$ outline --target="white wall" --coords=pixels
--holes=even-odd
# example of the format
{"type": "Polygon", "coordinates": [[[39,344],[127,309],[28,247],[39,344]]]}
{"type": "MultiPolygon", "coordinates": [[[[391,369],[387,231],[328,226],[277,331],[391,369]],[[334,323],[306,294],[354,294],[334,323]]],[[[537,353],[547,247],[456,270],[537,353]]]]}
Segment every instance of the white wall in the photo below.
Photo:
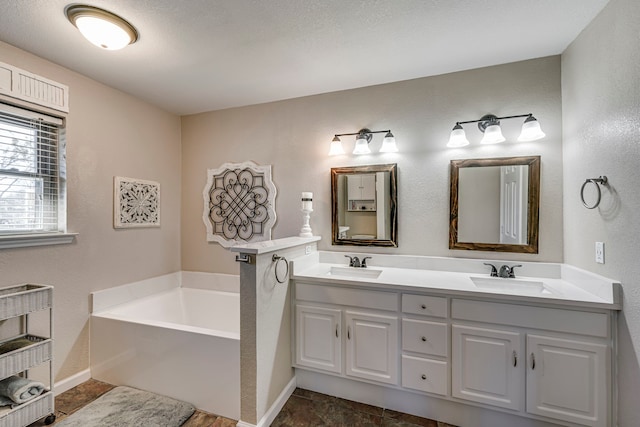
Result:
{"type": "MultiPolygon", "coordinates": [[[[278,219],[271,237],[279,238],[297,235],[302,224],[300,209],[300,193],[305,190],[314,192],[314,211],[311,217],[311,227],[316,235],[321,235],[319,250],[351,251],[353,247],[331,246],[330,167],[392,163],[398,163],[399,245],[398,249],[372,248],[371,252],[384,253],[562,262],[562,171],[560,58],[555,56],[475,70],[264,104],[182,117],[183,170],[182,203],[182,269],[189,270],[234,273],[238,271],[232,255],[218,245],[206,243],[202,213],[203,207],[202,190],[206,182],[206,170],[228,162],[254,161],[261,165],[272,164],[273,179],[278,189],[276,204],[278,219]],[[449,161],[453,159],[514,156],[541,154],[540,254],[534,255],[448,250],[449,210],[449,161]],[[488,113],[503,115],[534,113],[547,133],[545,140],[527,143],[515,143],[523,120],[503,120],[503,132],[509,141],[495,146],[478,146],[482,135],[475,125],[467,125],[467,136],[473,145],[460,149],[447,149],[445,145],[456,121],[477,119],[488,113]],[[396,137],[400,153],[328,157],[329,144],[335,133],[355,132],[364,127],[374,130],[390,128],[396,137]]],[[[352,149],[354,140],[344,137],[345,149],[352,149]]],[[[382,140],[381,135],[370,144],[377,150],[382,140]]]]}
{"type": "Polygon", "coordinates": [[[55,323],[55,376],[58,381],[89,368],[89,292],[180,270],[180,118],[132,97],[4,43],[0,42],[0,57],[2,61],[70,86],[70,112],[67,118],[67,158],[68,230],[79,234],[72,245],[0,250],[0,287],[21,283],[42,283],[54,285],[55,323]],[[161,228],[113,230],[113,176],[123,176],[158,181],[161,185],[161,228]]]}
{"type": "Polygon", "coordinates": [[[640,395],[640,365],[638,357],[640,349],[640,247],[638,240],[640,233],[640,4],[637,0],[612,0],[562,55],[562,70],[564,170],[565,262],[621,281],[624,289],[624,307],[619,324],[619,425],[623,427],[640,426],[638,399],[640,395]],[[610,179],[610,187],[604,190],[600,209],[588,210],[583,207],[579,198],[579,190],[585,179],[605,175],[610,179]],[[605,265],[594,263],[594,241],[605,242],[605,265]]]}

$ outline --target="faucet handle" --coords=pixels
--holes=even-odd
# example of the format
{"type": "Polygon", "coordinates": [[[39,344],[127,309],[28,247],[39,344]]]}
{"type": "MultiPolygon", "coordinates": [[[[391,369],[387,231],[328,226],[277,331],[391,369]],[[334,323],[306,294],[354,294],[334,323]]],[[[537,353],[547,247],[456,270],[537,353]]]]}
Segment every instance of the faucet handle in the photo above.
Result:
{"type": "Polygon", "coordinates": [[[490,277],[498,277],[498,273],[497,269],[494,264],[488,263],[483,263],[483,264],[491,267],[490,277]]]}
{"type": "Polygon", "coordinates": [[[361,268],[365,268],[367,267],[366,260],[368,259],[372,259],[372,257],[364,257],[361,262],[361,268]]]}
{"type": "Polygon", "coordinates": [[[349,266],[352,267],[354,266],[354,258],[349,255],[343,255],[348,258],[349,258],[349,266]]]}
{"type": "Polygon", "coordinates": [[[522,265],[514,265],[510,267],[509,278],[515,278],[514,268],[518,267],[522,267],[522,265]]]}

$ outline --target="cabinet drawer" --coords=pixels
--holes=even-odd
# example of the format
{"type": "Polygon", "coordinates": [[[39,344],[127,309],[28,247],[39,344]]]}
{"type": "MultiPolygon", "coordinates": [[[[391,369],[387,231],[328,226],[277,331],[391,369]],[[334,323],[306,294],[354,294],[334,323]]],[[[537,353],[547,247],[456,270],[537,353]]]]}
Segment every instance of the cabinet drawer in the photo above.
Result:
{"type": "Polygon", "coordinates": [[[452,299],[452,318],[457,319],[537,329],[601,337],[607,337],[609,333],[609,327],[608,316],[603,313],[576,311],[572,310],[528,306],[457,299],[452,299]]]}
{"type": "Polygon", "coordinates": [[[442,297],[435,297],[411,294],[402,294],[402,312],[407,313],[418,314],[446,318],[448,315],[448,310],[447,299],[442,297]]]}
{"type": "Polygon", "coordinates": [[[419,320],[407,319],[402,319],[402,349],[406,351],[411,351],[431,355],[447,357],[448,352],[448,341],[447,324],[419,320]]]}
{"type": "Polygon", "coordinates": [[[448,366],[447,362],[427,359],[404,355],[402,357],[402,385],[403,387],[447,396],[448,392],[448,366]]]}
{"type": "Polygon", "coordinates": [[[296,300],[318,302],[339,305],[344,305],[374,309],[393,311],[397,311],[398,303],[398,294],[393,292],[387,292],[366,290],[318,285],[303,283],[296,283],[296,300]]]}

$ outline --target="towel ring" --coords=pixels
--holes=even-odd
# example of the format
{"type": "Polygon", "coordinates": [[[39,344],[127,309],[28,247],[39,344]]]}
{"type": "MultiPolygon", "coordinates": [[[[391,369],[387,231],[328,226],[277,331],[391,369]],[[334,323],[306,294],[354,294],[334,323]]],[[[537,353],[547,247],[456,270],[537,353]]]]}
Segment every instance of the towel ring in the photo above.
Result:
{"type": "Polygon", "coordinates": [[[580,195],[582,203],[587,209],[593,209],[599,206],[601,199],[601,194],[600,185],[607,185],[608,180],[606,176],[601,176],[598,178],[594,178],[588,179],[583,183],[580,191],[580,195]],[[590,183],[594,184],[597,191],[597,199],[595,203],[591,206],[587,204],[584,198],[584,193],[585,187],[590,183]]]}
{"type": "Polygon", "coordinates": [[[289,274],[289,265],[287,259],[284,257],[278,256],[277,254],[273,254],[272,257],[272,262],[276,263],[274,270],[275,277],[277,282],[283,284],[281,283],[285,283],[286,279],[289,274]],[[285,276],[283,280],[280,280],[280,279],[278,275],[278,265],[280,261],[284,261],[285,262],[286,270],[285,276]]]}

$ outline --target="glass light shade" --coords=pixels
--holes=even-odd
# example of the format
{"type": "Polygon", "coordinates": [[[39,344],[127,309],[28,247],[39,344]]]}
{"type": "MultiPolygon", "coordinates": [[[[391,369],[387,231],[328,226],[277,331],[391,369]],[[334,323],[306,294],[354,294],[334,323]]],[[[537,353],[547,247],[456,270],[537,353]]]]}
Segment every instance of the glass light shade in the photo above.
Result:
{"type": "Polygon", "coordinates": [[[391,132],[387,132],[383,140],[382,145],[379,151],[380,152],[385,153],[394,152],[398,152],[398,149],[396,143],[395,138],[391,132]]]}
{"type": "Polygon", "coordinates": [[[502,134],[500,124],[494,123],[486,127],[485,132],[484,130],[484,135],[481,141],[481,144],[491,144],[500,143],[506,140],[502,134]]]}
{"type": "Polygon", "coordinates": [[[341,140],[336,136],[335,136],[332,141],[330,147],[329,156],[336,155],[344,154],[344,150],[342,146],[341,140]]]}
{"type": "Polygon", "coordinates": [[[358,155],[367,154],[371,153],[366,136],[358,136],[353,152],[353,154],[358,155]]]}
{"type": "Polygon", "coordinates": [[[91,6],[83,5],[71,5],[64,10],[70,22],[77,27],[83,36],[91,43],[101,48],[109,50],[116,50],[121,49],[134,42],[138,39],[138,34],[134,27],[122,18],[105,10],[91,6]]]}
{"type": "Polygon", "coordinates": [[[469,143],[464,130],[460,124],[456,124],[451,132],[449,140],[446,147],[453,148],[461,147],[469,145],[469,143]]]}
{"type": "Polygon", "coordinates": [[[541,129],[539,123],[535,117],[531,116],[524,121],[522,128],[521,133],[517,140],[521,142],[533,141],[538,140],[545,137],[546,135],[541,129]]]}

